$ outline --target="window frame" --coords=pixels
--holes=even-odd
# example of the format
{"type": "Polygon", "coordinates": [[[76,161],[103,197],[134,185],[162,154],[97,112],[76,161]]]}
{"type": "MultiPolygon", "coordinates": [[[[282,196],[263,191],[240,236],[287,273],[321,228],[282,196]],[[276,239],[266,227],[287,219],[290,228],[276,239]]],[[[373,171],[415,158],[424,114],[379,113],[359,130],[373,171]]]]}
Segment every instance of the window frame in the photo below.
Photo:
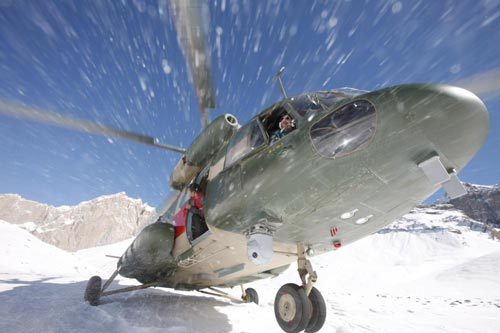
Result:
{"type": "Polygon", "coordinates": [[[298,114],[290,103],[290,98],[288,98],[278,103],[277,103],[261,112],[255,117],[258,121],[261,127],[261,129],[265,136],[267,145],[269,146],[273,145],[277,142],[281,141],[284,137],[277,140],[271,144],[271,136],[264,127],[262,123],[261,118],[262,117],[271,110],[271,112],[278,108],[283,108],[286,113],[293,118],[295,124],[295,128],[285,136],[286,137],[294,133],[298,130],[300,126],[299,126],[302,122],[303,117],[298,114]]]}

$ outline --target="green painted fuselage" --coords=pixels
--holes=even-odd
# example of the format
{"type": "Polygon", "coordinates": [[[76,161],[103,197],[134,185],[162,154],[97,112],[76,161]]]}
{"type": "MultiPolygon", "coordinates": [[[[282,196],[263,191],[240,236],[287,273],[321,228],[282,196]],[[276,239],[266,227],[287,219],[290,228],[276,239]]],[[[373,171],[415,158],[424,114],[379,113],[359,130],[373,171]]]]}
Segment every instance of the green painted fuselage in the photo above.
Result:
{"type": "Polygon", "coordinates": [[[406,213],[437,190],[418,167],[419,163],[434,155],[438,155],[447,169],[461,170],[479,149],[486,138],[489,124],[485,106],[475,95],[462,89],[444,85],[404,85],[368,93],[339,101],[326,110],[317,110],[318,114],[307,119],[301,118],[285,100],[283,104],[297,121],[297,129],[273,144],[264,144],[218,174],[208,185],[206,193],[206,223],[222,229],[235,232],[244,232],[257,223],[270,223],[277,228],[273,239],[284,242],[303,242],[321,251],[331,250],[333,242],[348,243],[374,232],[406,213]],[[341,157],[327,158],[318,153],[311,141],[310,130],[315,123],[347,104],[359,100],[369,101],[375,107],[376,113],[375,133],[366,146],[341,157]],[[342,213],[357,210],[354,218],[342,220],[342,213]],[[370,216],[370,221],[360,226],[354,222],[359,218],[370,216]],[[338,229],[333,237],[329,230],[334,227],[338,229]]]}
{"type": "MultiPolygon", "coordinates": [[[[263,140],[237,158],[230,158],[232,148],[249,142],[236,140],[248,127],[241,127],[208,162],[196,179],[205,179],[205,220],[214,233],[203,240],[190,241],[189,250],[177,256],[173,255],[175,246],[179,246],[178,240],[174,240],[174,227],[169,224],[188,198],[187,190],[180,191],[159,213],[164,220],[146,228],[127,250],[118,263],[120,274],[144,282],[159,280],[167,287],[194,289],[214,285],[233,285],[261,278],[260,272],[266,272],[290,263],[294,258],[278,255],[271,264],[259,267],[249,261],[245,253],[246,245],[245,236],[254,226],[262,226],[271,232],[275,246],[288,247],[301,242],[319,254],[344,245],[371,234],[405,214],[440,188],[426,177],[419,164],[437,155],[448,173],[459,172],[479,149],[485,140],[489,125],[488,114],[484,105],[478,97],[463,89],[444,85],[416,85],[399,86],[343,98],[330,105],[303,116],[293,106],[293,98],[285,100],[265,110],[251,121],[260,128],[263,140]],[[319,128],[330,117],[335,117],[345,111],[347,105],[370,105],[370,122],[348,119],[345,126],[356,140],[356,130],[364,127],[362,144],[339,155],[330,147],[318,147],[318,141],[314,142],[312,133],[328,132],[329,127],[319,128]],[[266,115],[280,107],[295,119],[297,128],[273,143],[264,129],[266,115]],[[243,270],[221,278],[220,272],[239,268],[243,270]],[[329,156],[324,151],[334,152],[329,156]]],[[[322,142],[341,148],[349,145],[349,137],[332,135],[322,142]],[[346,142],[335,142],[337,136],[346,142]]]]}

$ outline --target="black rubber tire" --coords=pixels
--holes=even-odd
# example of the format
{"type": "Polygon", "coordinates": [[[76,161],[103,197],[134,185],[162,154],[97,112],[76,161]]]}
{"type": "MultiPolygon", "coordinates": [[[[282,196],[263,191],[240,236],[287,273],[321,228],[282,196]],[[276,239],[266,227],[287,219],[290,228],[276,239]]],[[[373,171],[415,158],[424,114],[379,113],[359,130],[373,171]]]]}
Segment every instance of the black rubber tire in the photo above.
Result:
{"type": "Polygon", "coordinates": [[[248,288],[246,289],[245,290],[245,302],[249,303],[252,302],[256,304],[259,304],[259,299],[258,294],[256,290],[252,288],[248,288]]]}
{"type": "Polygon", "coordinates": [[[98,276],[94,276],[89,279],[89,280],[87,284],[84,296],[84,300],[88,302],[89,304],[93,306],[98,306],[101,293],[101,291],[102,279],[98,276]]]}
{"type": "Polygon", "coordinates": [[[313,287],[308,297],[311,304],[312,310],[310,319],[308,324],[305,330],[306,333],[314,333],[319,331],[323,326],[325,322],[326,316],[326,305],[324,300],[321,294],[317,289],[313,287]]]}
{"type": "Polygon", "coordinates": [[[290,283],[282,286],[278,291],[275,299],[274,308],[276,319],[280,327],[287,333],[297,333],[303,331],[309,322],[311,311],[311,305],[306,294],[304,289],[294,284],[290,283]],[[280,311],[280,306],[281,308],[281,314],[280,311]]]}

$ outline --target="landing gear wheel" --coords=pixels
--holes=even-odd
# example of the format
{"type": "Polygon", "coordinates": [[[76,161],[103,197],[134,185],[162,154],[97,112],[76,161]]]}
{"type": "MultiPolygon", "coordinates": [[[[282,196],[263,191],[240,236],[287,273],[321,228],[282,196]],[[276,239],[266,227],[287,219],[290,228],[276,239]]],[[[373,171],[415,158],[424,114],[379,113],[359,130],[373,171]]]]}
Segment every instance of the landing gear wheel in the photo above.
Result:
{"type": "Polygon", "coordinates": [[[100,277],[98,276],[94,276],[89,279],[89,280],[87,284],[84,296],[84,300],[88,302],[89,302],[89,304],[93,306],[97,306],[99,303],[100,296],[101,292],[101,287],[102,281],[100,277]]]}
{"type": "Polygon", "coordinates": [[[305,330],[306,333],[314,333],[318,331],[323,327],[326,317],[326,305],[324,300],[321,294],[317,289],[313,287],[308,297],[312,308],[311,315],[309,322],[305,330]]]}
{"type": "Polygon", "coordinates": [[[278,290],[274,304],[275,315],[278,323],[283,330],[288,333],[297,333],[303,331],[308,324],[312,312],[311,308],[311,304],[303,288],[291,283],[284,285],[278,290]]]}
{"type": "Polygon", "coordinates": [[[258,294],[256,290],[252,288],[247,288],[245,291],[245,297],[242,299],[247,303],[248,303],[252,302],[256,304],[259,304],[259,299],[258,294]]]}

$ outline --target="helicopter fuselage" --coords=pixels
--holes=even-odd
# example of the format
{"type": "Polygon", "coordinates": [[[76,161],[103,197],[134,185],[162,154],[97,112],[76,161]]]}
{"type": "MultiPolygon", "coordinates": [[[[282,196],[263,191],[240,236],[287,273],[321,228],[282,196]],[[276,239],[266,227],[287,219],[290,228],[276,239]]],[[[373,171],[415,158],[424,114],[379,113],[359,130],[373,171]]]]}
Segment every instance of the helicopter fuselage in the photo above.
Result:
{"type": "MultiPolygon", "coordinates": [[[[284,242],[303,242],[320,252],[331,250],[334,243],[347,244],[376,231],[409,211],[435,192],[440,187],[432,184],[419,167],[419,163],[438,155],[446,170],[459,172],[479,149],[484,141],[488,130],[488,115],[484,104],[473,94],[463,89],[442,85],[403,85],[345,99],[304,119],[291,106],[286,109],[297,120],[297,129],[272,144],[265,143],[222,170],[208,183],[206,194],[206,218],[208,224],[224,230],[241,233],[247,231],[254,224],[270,224],[275,231],[273,239],[284,242]],[[312,142],[311,131],[317,123],[341,110],[344,106],[357,101],[365,101],[373,106],[375,114],[375,125],[365,145],[348,151],[341,155],[326,156],[312,142]],[[331,228],[337,228],[333,236],[331,228]]],[[[335,144],[327,141],[320,144],[335,144]]]]}
{"type": "MultiPolygon", "coordinates": [[[[278,274],[289,264],[297,259],[297,243],[303,244],[316,255],[338,248],[375,232],[408,212],[441,187],[421,168],[424,163],[438,163],[448,175],[456,175],[480,148],[486,137],[489,124],[486,108],[479,98],[464,89],[443,85],[422,85],[398,86],[340,99],[328,106],[306,111],[298,109],[293,97],[265,110],[236,132],[225,147],[219,151],[193,181],[203,184],[206,202],[204,208],[208,232],[196,239],[188,235],[186,245],[179,251],[180,238],[173,239],[172,226],[157,226],[151,235],[161,234],[175,253],[165,264],[151,263],[143,265],[153,277],[155,268],[161,272],[163,286],[184,289],[196,289],[219,285],[231,286],[278,274]],[[265,127],[266,116],[278,108],[294,118],[296,129],[275,141],[265,127]],[[273,239],[269,249],[272,257],[259,264],[247,252],[248,241],[256,231],[273,239]]],[[[189,194],[186,188],[159,214],[168,218],[181,209],[189,194]]],[[[124,272],[127,267],[139,267],[132,251],[127,250],[119,264],[124,272]]],[[[144,282],[145,273],[135,269],[129,276],[144,282]]],[[[143,244],[153,244],[146,231],[142,233],[143,244]]],[[[133,244],[129,247],[137,253],[146,252],[133,244]]],[[[157,252],[164,252],[164,258],[170,254],[163,245],[157,252]]]]}

